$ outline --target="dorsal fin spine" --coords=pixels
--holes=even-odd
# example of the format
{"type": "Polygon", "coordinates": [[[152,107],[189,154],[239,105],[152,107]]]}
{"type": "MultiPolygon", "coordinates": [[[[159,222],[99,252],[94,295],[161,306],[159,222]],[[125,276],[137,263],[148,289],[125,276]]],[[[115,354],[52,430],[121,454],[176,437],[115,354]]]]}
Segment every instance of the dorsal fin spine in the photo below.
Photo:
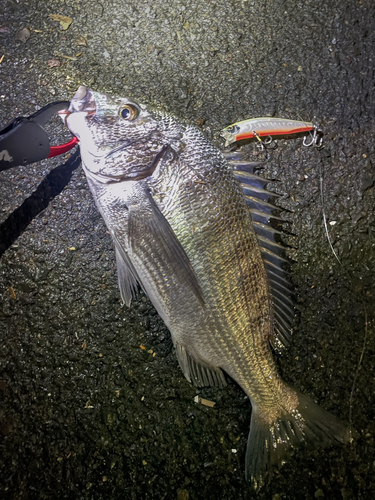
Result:
{"type": "Polygon", "coordinates": [[[272,219],[279,224],[283,220],[278,216],[282,210],[269,201],[281,196],[266,189],[268,180],[254,174],[255,169],[260,167],[259,163],[246,161],[243,154],[239,151],[224,154],[233,170],[234,175],[241,186],[260,248],[262,257],[269,280],[269,287],[272,298],[274,317],[274,332],[277,339],[272,342],[273,346],[278,350],[277,344],[287,345],[289,339],[294,315],[293,292],[287,278],[289,274],[287,270],[290,266],[290,262],[285,253],[285,247],[279,241],[283,232],[271,226],[272,219]]]}

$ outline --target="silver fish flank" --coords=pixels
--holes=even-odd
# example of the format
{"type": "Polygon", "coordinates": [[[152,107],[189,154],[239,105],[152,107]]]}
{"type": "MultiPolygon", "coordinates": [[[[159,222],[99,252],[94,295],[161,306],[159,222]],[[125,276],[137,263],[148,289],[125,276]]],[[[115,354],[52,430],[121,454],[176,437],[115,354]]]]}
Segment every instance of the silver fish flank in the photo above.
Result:
{"type": "Polygon", "coordinates": [[[246,456],[246,476],[257,487],[264,482],[265,474],[272,464],[281,464],[290,449],[301,441],[328,443],[349,441],[350,433],[348,427],[305,396],[282,381],[277,371],[270,345],[276,341],[287,342],[293,311],[290,292],[283,268],[284,257],[275,241],[275,233],[269,223],[275,216],[275,209],[268,201],[270,194],[264,188],[266,183],[253,174],[253,164],[243,161],[239,154],[225,156],[207,140],[199,129],[179,123],[175,118],[125,98],[107,96],[80,86],[63,118],[69,129],[79,139],[83,166],[93,197],[114,241],[121,295],[128,307],[139,283],[149,297],[171,333],[180,366],[187,380],[198,386],[208,385],[225,386],[225,372],[239,384],[251,400],[252,412],[246,456]]]}

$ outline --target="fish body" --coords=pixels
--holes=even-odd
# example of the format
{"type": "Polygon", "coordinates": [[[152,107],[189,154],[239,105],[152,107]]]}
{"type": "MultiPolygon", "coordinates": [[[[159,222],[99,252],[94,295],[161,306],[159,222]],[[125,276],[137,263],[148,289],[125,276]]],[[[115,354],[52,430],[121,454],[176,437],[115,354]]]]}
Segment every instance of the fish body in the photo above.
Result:
{"type": "Polygon", "coordinates": [[[235,155],[227,158],[207,140],[199,129],[181,123],[174,118],[125,98],[111,97],[80,87],[63,117],[70,131],[79,138],[83,167],[97,206],[109,230],[115,245],[120,290],[124,302],[129,305],[138,283],[149,297],[171,333],[179,363],[187,380],[198,386],[209,385],[224,386],[226,373],[239,384],[251,400],[252,414],[246,458],[246,475],[256,486],[263,483],[266,471],[272,463],[280,463],[291,447],[301,441],[345,442],[350,438],[347,427],[308,398],[284,383],[278,374],[270,346],[278,332],[284,341],[292,312],[282,269],[283,258],[278,255],[266,224],[274,214],[263,185],[252,172],[252,166],[235,155]]]}

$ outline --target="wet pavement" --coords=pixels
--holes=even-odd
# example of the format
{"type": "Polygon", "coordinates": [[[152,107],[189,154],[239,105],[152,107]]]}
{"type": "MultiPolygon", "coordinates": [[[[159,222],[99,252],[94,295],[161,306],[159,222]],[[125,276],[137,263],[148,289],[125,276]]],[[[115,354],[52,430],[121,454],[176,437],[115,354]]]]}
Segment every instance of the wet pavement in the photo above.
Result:
{"type": "MultiPolygon", "coordinates": [[[[375,272],[374,164],[375,8],[372,1],[291,2],[275,1],[159,1],[154,2],[5,1],[0,6],[0,126],[18,115],[28,115],[51,101],[70,99],[80,84],[158,106],[201,127],[220,146],[219,129],[238,120],[258,116],[274,116],[317,121],[324,132],[324,148],[303,148],[301,139],[278,141],[278,148],[270,153],[262,175],[275,180],[269,185],[281,195],[277,204],[291,211],[284,214],[289,222],[293,282],[297,291],[297,319],[291,346],[278,361],[284,379],[319,402],[322,406],[353,425],[359,436],[351,446],[298,450],[258,493],[253,491],[244,481],[244,458],[251,411],[249,400],[231,380],[226,390],[192,388],[184,378],[178,366],[169,333],[148,300],[141,293],[129,311],[120,301],[112,242],[91,198],[78,158],[66,156],[0,172],[0,341],[0,497],[6,499],[250,499],[368,499],[375,490],[374,276],[375,272]],[[216,403],[214,409],[193,402],[197,394],[216,403]],[[49,15],[71,17],[72,23],[63,24],[49,15]]],[[[57,119],[48,128],[52,143],[62,142],[70,136],[57,119]]],[[[262,157],[253,143],[248,145],[255,158],[262,157]]]]}

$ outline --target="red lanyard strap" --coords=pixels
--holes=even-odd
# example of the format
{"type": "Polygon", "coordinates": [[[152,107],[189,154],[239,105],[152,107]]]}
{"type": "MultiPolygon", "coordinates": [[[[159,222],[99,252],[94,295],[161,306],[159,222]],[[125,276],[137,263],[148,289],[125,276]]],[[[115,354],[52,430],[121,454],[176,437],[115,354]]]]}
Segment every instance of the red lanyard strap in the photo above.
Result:
{"type": "Polygon", "coordinates": [[[77,138],[73,137],[69,142],[59,145],[54,146],[50,146],[50,152],[48,156],[48,158],[60,155],[65,153],[74,147],[79,142],[77,138]]]}

